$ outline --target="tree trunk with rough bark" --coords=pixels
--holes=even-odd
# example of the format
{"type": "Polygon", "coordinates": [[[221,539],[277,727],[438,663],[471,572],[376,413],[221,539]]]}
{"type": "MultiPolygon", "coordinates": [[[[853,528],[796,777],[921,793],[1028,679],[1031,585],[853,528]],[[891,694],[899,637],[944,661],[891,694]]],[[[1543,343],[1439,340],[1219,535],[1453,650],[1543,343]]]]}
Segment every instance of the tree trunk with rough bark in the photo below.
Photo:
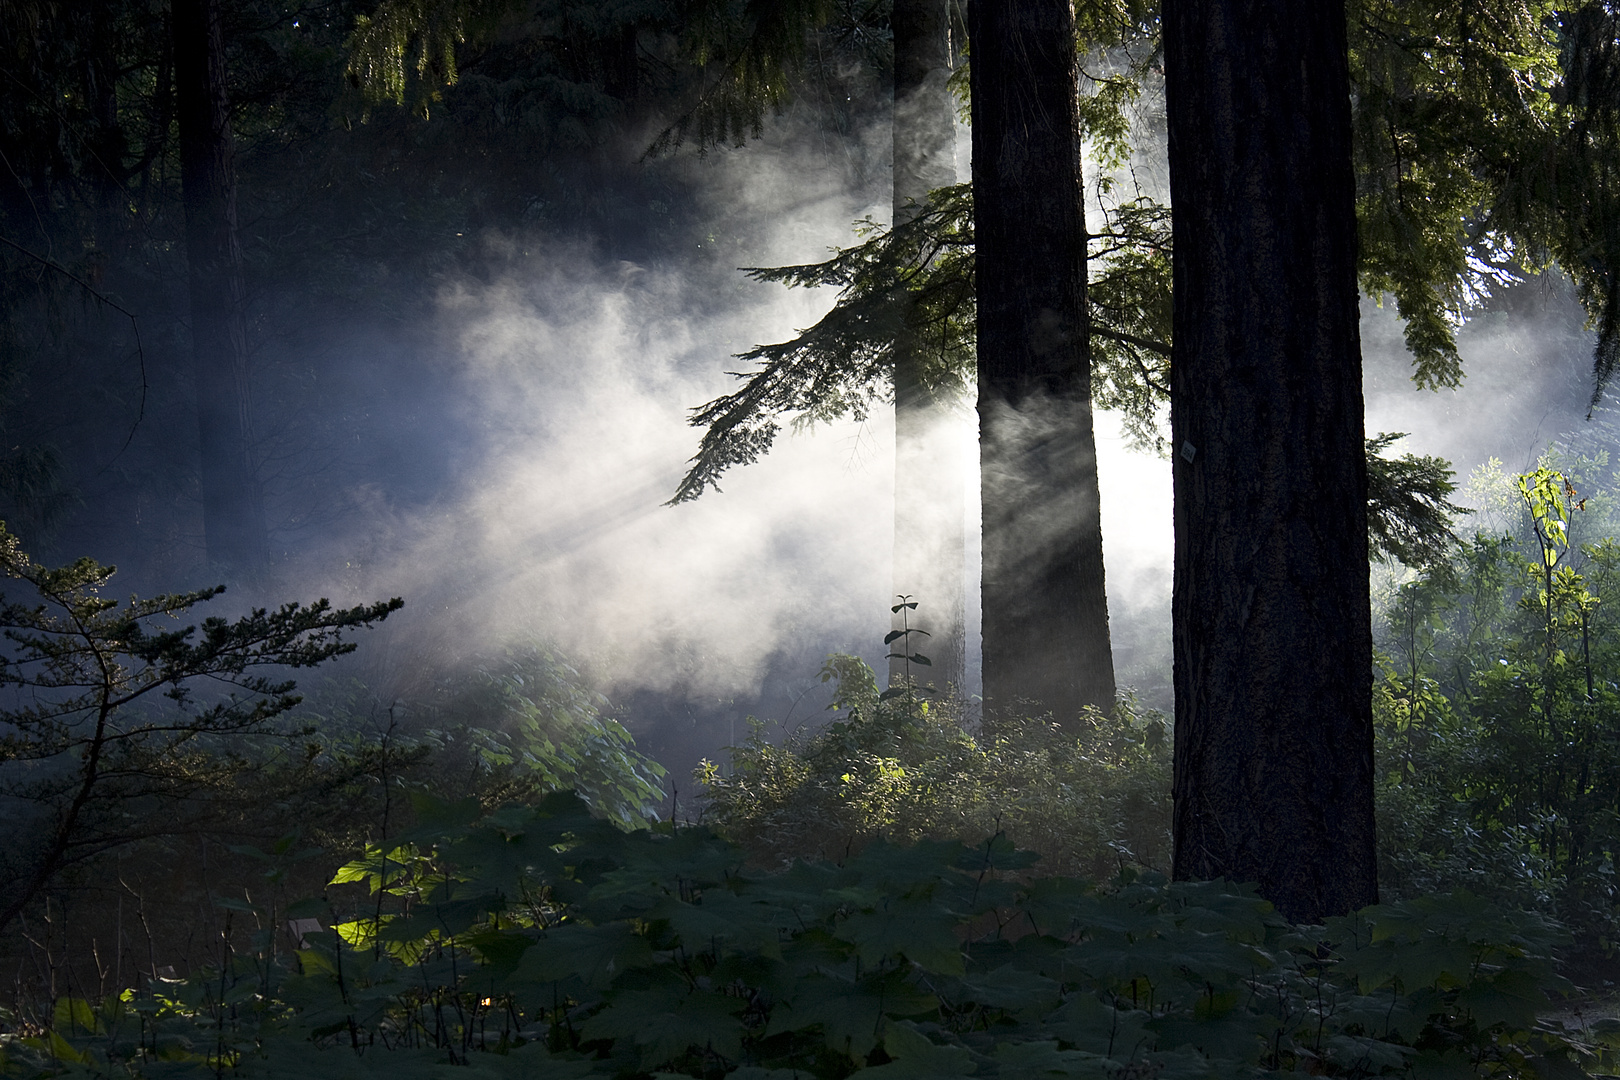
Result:
{"type": "Polygon", "coordinates": [[[212,0],[172,0],[171,19],[190,301],[193,357],[201,456],[201,487],[207,559],[211,569],[252,578],[263,566],[266,544],[264,511],[254,464],[241,254],[237,233],[233,139],[226,93],[224,48],[218,12],[212,0]]]}
{"type": "Polygon", "coordinates": [[[1165,0],[1163,12],[1174,233],[1174,348],[1172,366],[1175,556],[1173,615],[1175,695],[1174,873],[1177,878],[1251,880],[1291,920],[1313,922],[1376,902],[1366,489],[1346,27],[1343,0],[1165,0]]]}
{"type": "MultiPolygon", "coordinates": [[[[903,333],[895,342],[895,455],[894,592],[914,599],[920,606],[906,615],[909,626],[927,632],[906,644],[897,640],[893,652],[925,654],[932,666],[911,668],[912,678],[941,690],[960,690],[965,676],[965,449],[959,396],[928,386],[928,343],[921,334],[903,333]]],[[[893,127],[893,221],[899,225],[925,206],[929,192],[956,182],[954,109],[947,83],[952,64],[948,0],[896,0],[891,17],[895,64],[893,127]]],[[[904,677],[906,663],[898,659],[890,661],[891,683],[904,677]]],[[[895,615],[894,629],[901,629],[901,616],[895,615]]]]}
{"type": "Polygon", "coordinates": [[[1109,635],[1091,398],[1086,300],[1086,237],[1081,189],[1076,34],[1069,0],[973,0],[968,7],[971,58],[981,484],[983,511],[983,641],[984,695],[987,716],[1028,708],[1071,724],[1087,704],[1111,711],[1116,690],[1109,635]]]}

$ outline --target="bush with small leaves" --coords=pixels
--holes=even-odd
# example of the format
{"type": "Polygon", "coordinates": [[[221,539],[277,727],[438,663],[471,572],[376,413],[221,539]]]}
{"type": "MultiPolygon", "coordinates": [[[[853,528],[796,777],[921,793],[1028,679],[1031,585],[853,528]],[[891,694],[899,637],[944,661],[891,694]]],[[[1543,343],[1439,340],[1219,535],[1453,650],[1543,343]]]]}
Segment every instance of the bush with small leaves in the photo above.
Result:
{"type": "Polygon", "coordinates": [[[927,701],[918,692],[879,692],[872,670],[856,657],[835,654],[822,669],[822,680],[836,684],[832,708],[842,713],[834,722],[776,745],[767,740],[764,724],[753,720],[744,745],[733,748],[728,770],[706,761],[697,774],[707,800],[704,821],[741,845],[759,865],[781,867],[798,858],[840,859],[879,838],[903,843],[928,838],[971,842],[1001,831],[1017,845],[1041,852],[1043,872],[1111,876],[1125,866],[1167,870],[1169,863],[1170,738],[1167,718],[1122,696],[1111,717],[1091,709],[1076,726],[1062,727],[1046,719],[1019,717],[968,729],[950,705],[927,701]]]}

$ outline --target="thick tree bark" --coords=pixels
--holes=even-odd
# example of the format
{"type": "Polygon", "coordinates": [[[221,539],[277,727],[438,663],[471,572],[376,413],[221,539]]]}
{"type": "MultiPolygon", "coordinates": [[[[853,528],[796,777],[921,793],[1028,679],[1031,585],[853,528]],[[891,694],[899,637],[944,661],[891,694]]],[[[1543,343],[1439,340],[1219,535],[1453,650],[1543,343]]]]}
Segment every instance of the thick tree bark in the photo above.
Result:
{"type": "Polygon", "coordinates": [[[1175,556],[1173,611],[1175,683],[1174,874],[1181,879],[1229,878],[1255,882],[1286,917],[1310,922],[1375,902],[1370,618],[1367,573],[1366,477],[1356,277],[1356,236],[1345,18],[1343,0],[1165,0],[1163,11],[1174,232],[1174,349],[1172,366],[1175,556]]]}
{"type": "MultiPolygon", "coordinates": [[[[964,591],[965,549],[965,506],[964,447],[959,397],[930,387],[926,378],[928,343],[921,335],[906,333],[895,341],[895,455],[894,592],[911,596],[920,606],[906,617],[909,625],[929,634],[891,651],[924,653],[932,667],[911,667],[912,678],[943,689],[962,686],[965,675],[966,639],[964,591]]],[[[895,64],[893,131],[893,217],[896,225],[916,213],[933,190],[955,183],[955,139],[953,106],[947,85],[951,64],[948,0],[896,0],[891,17],[895,64]]],[[[906,669],[903,660],[893,660],[890,667],[891,681],[901,679],[906,669]]]]}
{"type": "Polygon", "coordinates": [[[1111,710],[1115,691],[1108,624],[1091,400],[1086,302],[1086,241],[1081,186],[1075,26],[1069,0],[973,0],[969,6],[972,94],[980,442],[983,513],[983,636],[984,696],[988,715],[1031,705],[1071,724],[1087,704],[1111,710]]]}
{"type": "Polygon", "coordinates": [[[264,512],[252,458],[252,432],[241,257],[237,231],[233,145],[227,101],[222,33],[213,0],[173,0],[171,13],[176,99],[191,309],[193,358],[199,427],[204,524],[208,563],[215,569],[251,577],[263,564],[265,544],[264,512]]]}

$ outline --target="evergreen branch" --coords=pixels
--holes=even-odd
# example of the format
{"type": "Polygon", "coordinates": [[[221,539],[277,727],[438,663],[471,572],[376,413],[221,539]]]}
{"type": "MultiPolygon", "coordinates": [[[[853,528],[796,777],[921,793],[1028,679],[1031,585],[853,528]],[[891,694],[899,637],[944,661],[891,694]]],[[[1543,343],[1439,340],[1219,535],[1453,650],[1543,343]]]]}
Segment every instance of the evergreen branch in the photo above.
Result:
{"type": "Polygon", "coordinates": [[[1369,548],[1375,561],[1398,562],[1421,569],[1443,564],[1456,540],[1451,527],[1453,516],[1472,512],[1448,501],[1456,487],[1449,461],[1436,457],[1405,454],[1398,458],[1385,457],[1383,452],[1406,433],[1382,433],[1366,440],[1367,455],[1369,548]]]}
{"type": "Polygon", "coordinates": [[[18,539],[0,524],[0,574],[28,585],[41,602],[20,602],[0,596],[0,686],[12,686],[25,697],[16,707],[0,709],[0,762],[56,762],[61,768],[6,773],[0,795],[41,806],[56,819],[41,849],[32,853],[0,910],[2,929],[70,862],[88,807],[116,797],[136,777],[135,789],[160,797],[181,796],[191,784],[179,748],[216,737],[275,733],[265,725],[299,703],[294,684],[251,673],[262,667],[308,667],[355,649],[346,633],[382,620],[402,605],[400,600],[335,610],[327,600],[258,610],[233,621],[215,617],[179,630],[151,629],[149,620],[175,618],[222,592],[222,587],[121,603],[98,595],[115,571],[86,558],[60,568],[42,567],[21,551],[18,539]],[[191,685],[200,678],[223,683],[248,692],[194,706],[191,685]],[[172,703],[166,707],[130,708],[159,689],[172,703]]]}
{"type": "Polygon", "coordinates": [[[1090,334],[1147,350],[1168,358],[1173,354],[1169,345],[1130,334],[1113,330],[1093,324],[1090,329],[1090,334]]]}
{"type": "MultiPolygon", "coordinates": [[[[785,415],[798,427],[848,417],[863,419],[872,404],[890,394],[894,339],[904,332],[926,343],[924,382],[941,391],[956,390],[972,380],[975,329],[971,186],[964,184],[933,191],[921,212],[893,229],[865,219],[857,226],[865,241],[819,263],[745,269],[752,278],[801,288],[838,287],[839,301],[817,324],[789,341],[757,347],[737,357],[759,367],[732,373],[744,383],[739,389],[693,410],[689,422],[705,432],[670,504],[691,501],[718,484],[726,468],[753,463],[771,448],[785,415]]],[[[1142,361],[1140,350],[1166,357],[1169,328],[1168,210],[1148,199],[1110,208],[1107,253],[1095,260],[1100,273],[1092,288],[1093,337],[1125,348],[1093,347],[1096,369],[1108,387],[1108,404],[1125,409],[1145,431],[1169,391],[1162,372],[1142,361]]]]}

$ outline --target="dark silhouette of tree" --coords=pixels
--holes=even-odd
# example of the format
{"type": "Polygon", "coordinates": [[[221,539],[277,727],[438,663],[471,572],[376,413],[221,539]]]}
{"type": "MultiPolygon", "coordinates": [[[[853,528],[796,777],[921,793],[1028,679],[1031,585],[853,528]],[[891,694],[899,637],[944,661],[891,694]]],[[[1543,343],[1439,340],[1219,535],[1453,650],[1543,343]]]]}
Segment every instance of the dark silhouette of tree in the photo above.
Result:
{"type": "Polygon", "coordinates": [[[235,152],[226,90],[224,44],[215,0],[173,0],[170,16],[174,51],[175,93],[183,198],[204,526],[208,563],[227,572],[253,577],[263,565],[266,548],[265,512],[255,464],[241,252],[237,231],[235,152]]]}
{"type": "MultiPolygon", "coordinates": [[[[962,404],[958,383],[932,377],[944,348],[928,331],[926,308],[914,305],[909,290],[897,289],[896,300],[907,308],[894,342],[893,373],[895,428],[894,592],[917,599],[919,606],[910,615],[912,629],[926,632],[927,638],[902,651],[927,655],[932,665],[919,681],[932,682],[937,688],[960,687],[965,676],[966,640],[964,591],[966,483],[960,421],[955,414],[962,404]]],[[[897,0],[891,14],[894,66],[892,135],[893,155],[893,223],[905,223],[928,209],[931,193],[956,182],[954,102],[947,84],[952,66],[948,0],[897,0]]],[[[899,660],[891,662],[891,681],[903,677],[899,660]]]]}
{"type": "Polygon", "coordinates": [[[1176,877],[1251,880],[1291,921],[1312,922],[1376,902],[1366,464],[1358,323],[1356,214],[1345,18],[1342,0],[1297,4],[1266,0],[1166,0],[1163,15],[1174,241],[1174,350],[1171,368],[1175,506],[1174,679],[1176,693],[1174,819],[1176,877]]]}
{"type": "Polygon", "coordinates": [[[1025,700],[1067,722],[1087,704],[1110,711],[1116,692],[1108,629],[1091,394],[1086,286],[1086,237],[1081,190],[1075,17],[1068,0],[1004,4],[975,0],[969,7],[973,132],[973,189],[983,548],[984,695],[987,710],[1010,709],[1025,700]]]}

